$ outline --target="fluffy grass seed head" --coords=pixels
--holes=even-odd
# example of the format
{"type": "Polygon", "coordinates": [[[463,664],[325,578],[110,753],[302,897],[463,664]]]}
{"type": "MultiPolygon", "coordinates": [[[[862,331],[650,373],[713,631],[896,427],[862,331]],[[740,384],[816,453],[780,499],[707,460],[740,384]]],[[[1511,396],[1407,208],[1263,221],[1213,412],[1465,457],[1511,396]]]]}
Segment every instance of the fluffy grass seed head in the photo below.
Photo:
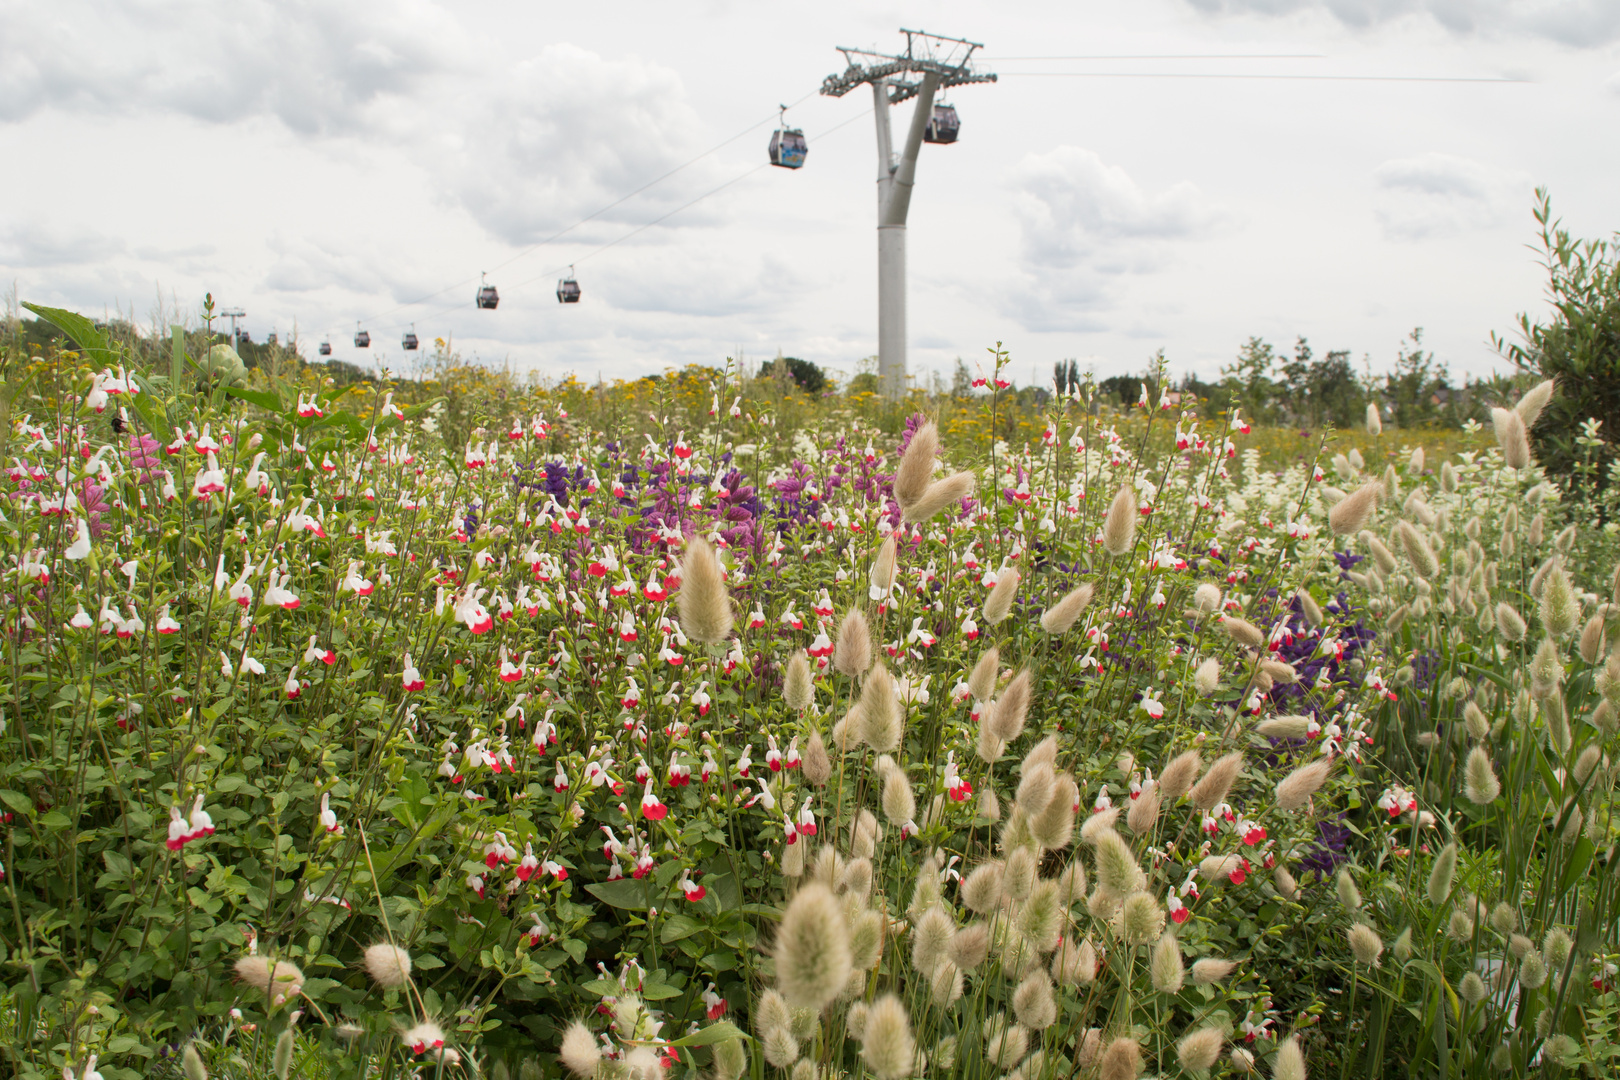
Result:
{"type": "Polygon", "coordinates": [[[294,1047],[294,1028],[290,1025],[282,1030],[274,1046],[272,1057],[272,1071],[277,1080],[287,1080],[290,1070],[292,1054],[294,1047]]]}
{"type": "Polygon", "coordinates": [[[1152,985],[1157,992],[1168,994],[1180,993],[1185,981],[1185,968],[1178,941],[1173,933],[1165,932],[1160,936],[1153,949],[1150,962],[1150,974],[1152,985]]]}
{"type": "Polygon", "coordinates": [[[1478,704],[1473,701],[1467,701],[1464,706],[1463,712],[1465,728],[1472,739],[1483,740],[1488,735],[1490,728],[1490,721],[1478,704]]]}
{"type": "Polygon", "coordinates": [[[1384,948],[1382,940],[1375,931],[1364,923],[1358,922],[1352,924],[1347,931],[1348,942],[1356,962],[1369,967],[1379,967],[1379,958],[1384,948]]]}
{"type": "Polygon", "coordinates": [[[1365,414],[1365,424],[1368,434],[1374,437],[1380,436],[1382,432],[1382,424],[1379,409],[1376,402],[1368,402],[1365,414]]]}
{"type": "Polygon", "coordinates": [[[1200,696],[1207,697],[1213,694],[1219,686],[1221,670],[1218,659],[1212,656],[1203,660],[1195,670],[1193,680],[1195,689],[1200,696]]]}
{"type": "Polygon", "coordinates": [[[388,942],[379,942],[368,947],[364,953],[364,965],[372,980],[386,990],[398,990],[409,984],[412,967],[412,960],[406,951],[388,942]]]}
{"type": "Polygon", "coordinates": [[[861,1035],[861,1052],[867,1066],[879,1080],[905,1080],[912,1075],[916,1061],[916,1049],[905,1007],[895,994],[889,993],[880,997],[867,1008],[861,1035]]]}
{"type": "Polygon", "coordinates": [[[1056,786],[1056,776],[1052,765],[1043,760],[1032,763],[1025,759],[1016,795],[1017,803],[1029,815],[1039,814],[1050,802],[1056,786]]]}
{"type": "Polygon", "coordinates": [[[580,1080],[592,1080],[602,1059],[601,1049],[589,1028],[581,1021],[576,1019],[570,1023],[564,1032],[559,1051],[559,1056],[563,1065],[580,1080]]]}
{"type": "Polygon", "coordinates": [[[747,1051],[743,1039],[735,1037],[715,1045],[713,1051],[713,1080],[738,1080],[747,1069],[748,1065],[747,1051]]]}
{"type": "Polygon", "coordinates": [[[1119,896],[1124,896],[1144,887],[1146,879],[1129,844],[1114,830],[1110,829],[1097,834],[1095,840],[1095,855],[1096,877],[1100,886],[1119,896]]]}
{"type": "Polygon", "coordinates": [[[1228,615],[1222,620],[1221,625],[1226,634],[1237,644],[1250,648],[1259,648],[1265,641],[1265,634],[1251,622],[1235,615],[1228,615]]]}
{"type": "Polygon", "coordinates": [[[1196,985],[1205,985],[1223,981],[1236,967],[1235,962],[1221,958],[1204,958],[1194,962],[1192,966],[1192,979],[1196,985]]]}
{"type": "Polygon", "coordinates": [[[1556,640],[1568,636],[1579,623],[1580,607],[1569,578],[1556,556],[1545,582],[1538,604],[1538,617],[1548,636],[1556,640]]]}
{"type": "Polygon", "coordinates": [[[881,599],[892,591],[897,577],[897,545],[894,535],[889,535],[881,544],[869,572],[869,580],[871,588],[869,595],[875,600],[881,599]]]}
{"type": "Polygon", "coordinates": [[[1068,592],[1056,603],[1042,614],[1040,621],[1042,629],[1049,634],[1063,634],[1073,626],[1093,598],[1094,587],[1089,583],[1085,583],[1068,592]]]}
{"type": "Polygon", "coordinates": [[[1210,615],[1219,610],[1222,598],[1222,590],[1212,582],[1204,582],[1197,587],[1193,596],[1193,609],[1201,615],[1210,615]]]}
{"type": "Polygon", "coordinates": [[[962,883],[961,896],[963,904],[970,910],[981,915],[988,914],[999,906],[1002,893],[1002,881],[1005,871],[1003,863],[998,860],[990,860],[975,868],[962,883]]]}
{"type": "Polygon", "coordinates": [[[208,1072],[194,1041],[186,1044],[183,1056],[182,1072],[187,1080],[208,1080],[208,1072]]]}
{"type": "Polygon", "coordinates": [[[1341,904],[1346,911],[1353,914],[1360,908],[1362,901],[1361,893],[1348,867],[1340,869],[1336,879],[1336,891],[1341,904]]]}
{"type": "Polygon", "coordinates": [[[819,1010],[832,1001],[842,992],[852,971],[847,926],[842,907],[828,888],[818,883],[805,886],[796,894],[784,913],[775,941],[775,963],[779,990],[789,1007],[819,1010]]]}
{"type": "Polygon", "coordinates": [[[1307,1080],[1307,1074],[1304,1055],[1296,1036],[1289,1036],[1278,1045],[1273,1066],[1273,1080],[1307,1080]]]}
{"type": "Polygon", "coordinates": [[[1158,786],[1156,785],[1141,792],[1131,803],[1126,816],[1127,825],[1133,834],[1140,836],[1151,832],[1156,824],[1160,806],[1158,786]]]}
{"type": "Polygon", "coordinates": [[[976,484],[976,474],[971,471],[961,471],[928,484],[923,493],[915,502],[902,508],[902,522],[908,524],[919,524],[927,521],[943,510],[960,503],[974,492],[976,484]]]}
{"type": "Polygon", "coordinates": [[[1287,811],[1297,810],[1305,806],[1311,797],[1323,785],[1332,767],[1328,758],[1319,758],[1294,770],[1276,785],[1276,804],[1278,808],[1287,811]]]}
{"type": "Polygon", "coordinates": [[[1120,1036],[1111,1040],[1102,1054],[1099,1072],[1099,1080],[1135,1080],[1140,1075],[1143,1065],[1140,1048],[1136,1040],[1127,1036],[1120,1036]]]}
{"type": "Polygon", "coordinates": [[[1368,481],[1334,505],[1328,512],[1330,530],[1338,537],[1359,532],[1371,518],[1383,489],[1379,481],[1368,481]]]}
{"type": "Polygon", "coordinates": [[[869,625],[863,610],[853,606],[845,615],[840,625],[832,663],[836,671],[853,678],[858,678],[871,666],[873,653],[869,625]]]}
{"type": "Polygon", "coordinates": [[[895,825],[902,825],[914,820],[916,811],[915,798],[908,779],[902,770],[896,769],[889,773],[883,785],[881,807],[886,818],[895,825]]]}
{"type": "Polygon", "coordinates": [[[1495,609],[1495,620],[1498,633],[1509,642],[1518,642],[1523,640],[1527,631],[1527,625],[1524,619],[1510,603],[1504,601],[1498,603],[1495,609]]]}
{"type": "Polygon", "coordinates": [[[981,921],[974,921],[963,927],[954,934],[948,947],[948,958],[961,971],[970,971],[975,969],[987,959],[990,945],[989,925],[981,921]]]}
{"type": "Polygon", "coordinates": [[[1057,881],[1045,878],[1035,884],[1024,903],[1019,907],[1016,919],[1016,928],[1038,953],[1045,954],[1057,947],[1065,921],[1065,906],[1061,902],[1061,888],[1057,881]]]}
{"type": "Polygon", "coordinates": [[[700,535],[694,535],[687,541],[685,553],[681,561],[681,582],[677,597],[681,627],[689,639],[707,644],[719,643],[729,637],[733,626],[732,608],[719,560],[712,546],[700,535]]]}
{"type": "Polygon", "coordinates": [[[1427,880],[1427,895],[1431,904],[1438,906],[1446,902],[1450,896],[1455,877],[1458,857],[1458,850],[1454,841],[1444,847],[1436,857],[1427,880]]]}
{"type": "Polygon", "coordinates": [[[831,776],[831,761],[819,730],[812,730],[807,742],[806,748],[801,760],[801,771],[805,781],[816,787],[826,786],[831,776]]]}
{"type": "Polygon", "coordinates": [[[1226,1036],[1221,1029],[1214,1027],[1202,1027],[1183,1037],[1177,1044],[1177,1061],[1185,1071],[1195,1073],[1210,1070],[1219,1058],[1226,1036]]]}
{"type": "Polygon", "coordinates": [[[1273,870],[1273,880],[1276,891],[1284,900],[1294,900],[1298,894],[1298,888],[1296,880],[1280,861],[1273,870]]]}
{"type": "Polygon", "coordinates": [[[1139,510],[1137,495],[1134,487],[1127,483],[1121,487],[1112,501],[1106,515],[1103,527],[1102,540],[1104,549],[1110,556],[1119,557],[1128,553],[1134,546],[1139,510]]]}
{"type": "Polygon", "coordinates": [[[1525,393],[1514,406],[1526,430],[1533,428],[1542,411],[1551,398],[1555,389],[1555,381],[1550,379],[1537,384],[1525,393]]]}
{"type": "Polygon", "coordinates": [[[1569,935],[1563,928],[1555,926],[1549,929],[1544,937],[1542,946],[1543,958],[1548,968],[1555,971],[1563,968],[1568,960],[1573,947],[1573,942],[1569,935]]]}
{"type": "Polygon", "coordinates": [[[1198,776],[1202,763],[1200,752],[1196,749],[1189,749],[1171,760],[1163,770],[1157,788],[1167,800],[1174,801],[1189,791],[1198,776]]]}
{"type": "Polygon", "coordinates": [[[1072,841],[1075,818],[1074,806],[1079,796],[1078,786],[1072,777],[1065,774],[1057,777],[1052,797],[1043,811],[1028,820],[1030,834],[1043,851],[1060,850],[1072,841]]]}
{"type": "Polygon", "coordinates": [[[1121,924],[1124,940],[1131,945],[1142,945],[1154,940],[1163,932],[1166,917],[1164,909],[1151,893],[1141,890],[1127,895],[1121,910],[1121,924]]]}
{"type": "Polygon", "coordinates": [[[1475,971],[1469,971],[1464,976],[1459,985],[1459,992],[1464,1001],[1471,1005],[1477,1005],[1485,999],[1487,992],[1486,984],[1475,971]]]}
{"type": "Polygon", "coordinates": [[[860,739],[878,753],[890,753],[900,746],[903,733],[902,708],[896,693],[893,680],[885,665],[879,663],[871,670],[863,686],[859,706],[861,721],[860,739]]]}
{"type": "Polygon", "coordinates": [[[1311,594],[1304,589],[1299,589],[1295,595],[1299,602],[1301,610],[1309,624],[1313,627],[1321,626],[1324,617],[1322,610],[1311,594]]]}
{"type": "Polygon", "coordinates": [[[994,693],[999,671],[999,650],[994,646],[990,646],[982,654],[969,675],[968,684],[970,693],[976,701],[982,703],[988,701],[994,693]]]}
{"type": "Polygon", "coordinates": [[[784,677],[784,697],[789,707],[797,711],[804,711],[814,702],[814,686],[807,660],[803,651],[796,648],[788,663],[784,677]]]}
{"type": "Polygon", "coordinates": [[[1022,733],[1031,699],[1031,672],[1025,667],[1017,673],[1004,689],[986,723],[992,733],[1004,742],[1011,742],[1022,733]]]}
{"type": "Polygon", "coordinates": [[[1256,733],[1266,738],[1291,739],[1305,738],[1309,730],[1310,718],[1302,715],[1286,715],[1267,718],[1255,726],[1256,733]]]}
{"type": "Polygon", "coordinates": [[[937,426],[928,420],[915,430],[897,466],[893,481],[894,496],[903,509],[917,503],[924,495],[931,481],[940,444],[937,426]]]}
{"type": "Polygon", "coordinates": [[[1044,969],[1037,968],[1024,978],[1015,991],[1013,997],[1014,1011],[1020,1025],[1032,1031],[1042,1031],[1051,1026],[1057,1019],[1057,1007],[1051,979],[1044,969]]]}
{"type": "Polygon", "coordinates": [[[1004,1014],[985,1022],[985,1055],[987,1060],[1001,1069],[1011,1069],[1023,1056],[1028,1047],[1028,1032],[1019,1024],[1008,1024],[1004,1014]]]}
{"type": "Polygon", "coordinates": [[[1235,751],[1222,756],[1215,761],[1189,793],[1190,799],[1198,809],[1207,811],[1224,801],[1241,771],[1244,760],[1243,753],[1235,751]]]}
{"type": "Polygon", "coordinates": [[[1606,620],[1602,614],[1591,616],[1584,626],[1578,642],[1578,650],[1584,662],[1594,666],[1606,650],[1606,620]]]}
{"type": "Polygon", "coordinates": [[[1439,574],[1440,568],[1438,558],[1428,542],[1411,522],[1403,520],[1397,523],[1397,531],[1404,551],[1417,574],[1426,581],[1432,582],[1439,574]]]}
{"type": "Polygon", "coordinates": [[[1021,581],[1021,574],[1015,567],[1006,567],[1000,571],[995,584],[991,589],[984,602],[982,613],[987,624],[994,626],[1004,621],[1010,611],[1021,581]]]}
{"type": "Polygon", "coordinates": [[[1476,746],[1469,752],[1465,766],[1464,793],[1466,798],[1476,805],[1486,805],[1495,801],[1501,792],[1500,782],[1495,774],[1490,755],[1482,746],[1476,746]]]}
{"type": "Polygon", "coordinates": [[[912,964],[916,971],[926,976],[931,976],[937,967],[948,959],[948,950],[957,930],[950,916],[939,906],[931,907],[918,921],[912,933],[912,964]]]}
{"type": "Polygon", "coordinates": [[[1531,456],[1527,431],[1522,416],[1514,410],[1492,408],[1492,417],[1494,432],[1502,452],[1504,465],[1509,468],[1520,470],[1528,468],[1531,462],[1531,456]]]}

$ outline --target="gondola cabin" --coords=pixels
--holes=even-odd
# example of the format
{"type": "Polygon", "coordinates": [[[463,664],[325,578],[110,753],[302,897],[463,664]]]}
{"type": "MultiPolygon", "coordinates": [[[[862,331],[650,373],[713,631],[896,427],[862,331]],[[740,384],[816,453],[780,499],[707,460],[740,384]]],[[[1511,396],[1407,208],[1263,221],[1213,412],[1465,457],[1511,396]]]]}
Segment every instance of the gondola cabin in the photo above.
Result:
{"type": "Polygon", "coordinates": [[[556,292],[559,303],[579,303],[581,296],[581,288],[571,272],[569,275],[559,281],[556,292]]]}
{"type": "Polygon", "coordinates": [[[361,328],[356,334],[354,340],[355,347],[360,348],[370,348],[370,333],[361,328]]]}
{"type": "Polygon", "coordinates": [[[499,301],[499,295],[495,286],[482,281],[476,295],[476,306],[480,309],[492,310],[497,308],[499,301]]]}
{"type": "Polygon", "coordinates": [[[956,142],[960,128],[960,121],[955,107],[951,105],[935,105],[930,118],[924,129],[924,141],[929,143],[948,144],[956,142]]]}
{"type": "Polygon", "coordinates": [[[772,165],[792,169],[801,168],[805,163],[808,149],[806,140],[801,129],[780,128],[773,133],[769,145],[769,160],[772,165]]]}
{"type": "Polygon", "coordinates": [[[318,353],[323,356],[330,356],[332,353],[332,347],[329,341],[322,341],[318,348],[318,353]]]}
{"type": "Polygon", "coordinates": [[[417,335],[413,332],[407,332],[402,339],[402,348],[407,351],[416,351],[419,347],[419,341],[417,335]]]}

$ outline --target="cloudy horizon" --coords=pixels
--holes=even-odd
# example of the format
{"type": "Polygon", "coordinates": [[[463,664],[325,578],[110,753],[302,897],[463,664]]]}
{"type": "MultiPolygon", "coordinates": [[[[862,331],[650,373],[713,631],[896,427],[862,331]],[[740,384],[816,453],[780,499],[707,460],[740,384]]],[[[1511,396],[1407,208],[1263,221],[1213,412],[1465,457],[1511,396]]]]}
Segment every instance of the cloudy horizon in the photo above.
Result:
{"type": "Polygon", "coordinates": [[[1072,357],[1104,376],[1138,371],[1162,348],[1174,373],[1213,377],[1251,334],[1291,351],[1296,336],[1386,368],[1413,327],[1456,378],[1507,369],[1488,344],[1522,312],[1545,313],[1530,208],[1539,184],[1574,235],[1603,238],[1620,228],[1620,145],[1620,5],[1581,0],[1149,0],[1128,9],[1038,2],[993,13],[970,3],[759,6],[717,1],[680,13],[644,2],[621,5],[611,23],[587,7],[558,11],[511,3],[148,3],[8,1],[0,50],[0,146],[12,164],[11,196],[0,211],[0,273],[24,300],[146,319],[159,301],[195,314],[203,292],[241,309],[253,338],[297,329],[307,358],[329,337],[336,359],[401,366],[400,334],[452,338],[465,355],[549,375],[624,377],[741,353],[753,362],[785,351],[846,375],[877,347],[871,94],[818,95],[821,78],[843,67],[836,45],[898,50],[904,25],[980,40],[997,84],[959,88],[961,142],[924,148],[910,220],[910,360],[921,378],[1004,343],[1021,383],[1072,357]],[[807,167],[792,173],[763,164],[777,104],[811,141],[807,167]],[[571,264],[585,293],[580,305],[559,306],[552,290],[571,264]],[[502,292],[498,311],[476,311],[471,300],[482,270],[502,292]],[[377,347],[352,347],[357,322],[377,347]]]}

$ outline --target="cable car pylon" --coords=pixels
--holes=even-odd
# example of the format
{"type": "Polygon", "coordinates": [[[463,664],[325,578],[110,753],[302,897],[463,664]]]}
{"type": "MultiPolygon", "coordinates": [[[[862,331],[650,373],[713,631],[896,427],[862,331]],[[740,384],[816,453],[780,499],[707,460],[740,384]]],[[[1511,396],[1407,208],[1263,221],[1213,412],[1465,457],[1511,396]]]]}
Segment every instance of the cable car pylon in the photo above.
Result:
{"type": "Polygon", "coordinates": [[[908,41],[904,53],[892,55],[838,46],[848,65],[844,71],[825,78],[820,93],[839,98],[861,84],[869,84],[873,91],[878,154],[878,215],[879,382],[882,395],[896,399],[905,392],[907,353],[906,300],[906,224],[920,146],[924,142],[954,143],[960,123],[953,105],[934,110],[935,92],[955,86],[996,81],[996,74],[977,70],[970,61],[973,53],[984,46],[979,43],[902,29],[908,41]],[[912,98],[917,99],[902,152],[893,154],[889,108],[912,98]]]}

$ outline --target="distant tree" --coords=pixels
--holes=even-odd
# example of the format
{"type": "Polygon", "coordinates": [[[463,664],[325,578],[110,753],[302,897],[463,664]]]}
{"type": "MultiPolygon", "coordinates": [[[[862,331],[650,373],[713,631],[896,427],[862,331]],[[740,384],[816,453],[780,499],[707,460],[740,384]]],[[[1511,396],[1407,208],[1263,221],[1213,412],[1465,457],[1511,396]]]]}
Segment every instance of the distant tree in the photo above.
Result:
{"type": "Polygon", "coordinates": [[[1493,335],[1493,344],[1522,372],[1524,381],[1554,378],[1559,388],[1532,431],[1538,459],[1553,474],[1574,475],[1583,494],[1606,486],[1610,464],[1617,458],[1616,442],[1620,437],[1620,231],[1611,240],[1575,239],[1553,216],[1547,189],[1537,188],[1534,216],[1538,224],[1542,263],[1548,272],[1547,299],[1553,310],[1544,321],[1520,313],[1516,325],[1523,342],[1511,344],[1493,335]],[[1597,443],[1581,444],[1581,424],[1588,419],[1598,420],[1597,443]]]}
{"type": "Polygon", "coordinates": [[[973,376],[965,361],[959,355],[955,361],[950,392],[951,396],[958,398],[965,398],[971,396],[973,376]]]}
{"type": "Polygon", "coordinates": [[[1234,400],[1252,419],[1264,421],[1271,419],[1278,388],[1271,378],[1271,372],[1278,359],[1272,346],[1259,337],[1251,336],[1241,348],[1233,362],[1220,368],[1225,385],[1234,400]]]}
{"type": "Polygon", "coordinates": [[[1352,368],[1349,350],[1328,351],[1324,359],[1312,362],[1307,381],[1307,389],[1309,404],[1308,414],[1310,422],[1318,425],[1331,422],[1335,427],[1348,427],[1364,419],[1365,396],[1352,368]]]}
{"type": "Polygon", "coordinates": [[[1098,383],[1099,399],[1116,403],[1127,407],[1136,404],[1140,398],[1143,380],[1136,376],[1122,375],[1107,378],[1098,383]]]}
{"type": "Polygon", "coordinates": [[[1434,422],[1447,409],[1451,393],[1448,368],[1442,363],[1436,363],[1433,352],[1422,348],[1422,327],[1413,330],[1399,348],[1393,372],[1384,377],[1383,395],[1397,425],[1407,427],[1434,422]]]}
{"type": "Polygon", "coordinates": [[[768,361],[763,364],[760,371],[760,378],[770,378],[776,374],[776,364],[780,362],[786,370],[786,375],[802,390],[808,394],[820,394],[826,387],[827,380],[824,372],[814,363],[795,357],[780,357],[776,360],[768,361]]]}

